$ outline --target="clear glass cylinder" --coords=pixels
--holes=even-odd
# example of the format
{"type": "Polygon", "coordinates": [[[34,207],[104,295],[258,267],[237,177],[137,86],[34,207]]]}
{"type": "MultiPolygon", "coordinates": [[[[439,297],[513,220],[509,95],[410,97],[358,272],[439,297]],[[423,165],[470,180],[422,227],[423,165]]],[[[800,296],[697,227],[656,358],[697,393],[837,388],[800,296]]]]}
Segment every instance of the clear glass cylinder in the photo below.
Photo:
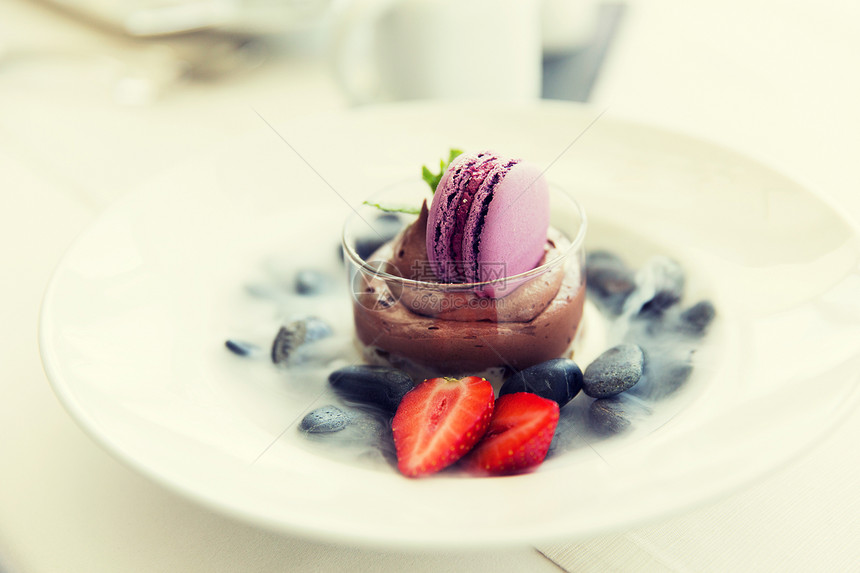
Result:
{"type": "MultiPolygon", "coordinates": [[[[415,377],[481,375],[494,379],[547,360],[569,355],[581,322],[585,299],[584,242],[587,225],[586,216],[580,205],[558,186],[550,185],[551,218],[545,255],[536,268],[516,275],[504,277],[503,266],[496,279],[479,283],[439,283],[426,257],[421,215],[385,212],[365,204],[346,220],[343,233],[343,247],[353,301],[356,340],[367,362],[402,368],[415,377]]],[[[367,202],[388,206],[419,207],[425,200],[428,208],[433,198],[423,181],[396,184],[373,197],[367,202]]]]}

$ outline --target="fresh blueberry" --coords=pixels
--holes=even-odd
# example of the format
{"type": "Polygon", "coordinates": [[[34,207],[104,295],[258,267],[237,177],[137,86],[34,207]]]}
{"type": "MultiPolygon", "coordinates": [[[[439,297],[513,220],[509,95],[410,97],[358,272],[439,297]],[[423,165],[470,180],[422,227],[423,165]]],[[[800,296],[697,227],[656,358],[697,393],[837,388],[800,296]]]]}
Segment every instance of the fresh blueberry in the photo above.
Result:
{"type": "MultiPolygon", "coordinates": [[[[324,434],[319,433],[311,434],[306,432],[305,436],[311,440],[322,439],[326,448],[331,451],[340,451],[348,455],[350,459],[359,463],[370,463],[375,465],[381,462],[388,462],[396,465],[396,452],[390,427],[391,423],[391,416],[387,414],[382,415],[377,412],[373,412],[347,409],[345,413],[346,423],[339,428],[341,422],[337,419],[332,426],[332,431],[324,434]]],[[[300,425],[300,431],[305,431],[300,425]]],[[[327,408],[336,408],[332,405],[327,408]]]]}
{"type": "Polygon", "coordinates": [[[233,353],[240,356],[250,356],[259,352],[261,348],[251,343],[230,339],[225,341],[225,346],[233,353]]]}
{"type": "Polygon", "coordinates": [[[583,392],[589,396],[596,398],[605,398],[617,395],[633,387],[643,375],[645,363],[644,353],[638,345],[625,343],[611,348],[602,354],[587,367],[583,379],[583,392]]]}
{"type": "Polygon", "coordinates": [[[616,255],[607,251],[595,251],[587,255],[585,264],[587,289],[602,307],[616,315],[621,313],[627,298],[635,288],[634,275],[633,271],[616,255]]]}
{"type": "Polygon", "coordinates": [[[304,341],[306,330],[301,323],[292,323],[280,328],[273,343],[271,353],[272,361],[276,364],[283,364],[287,363],[292,352],[301,345],[304,341]]]}
{"type": "Polygon", "coordinates": [[[679,322],[682,332],[695,336],[700,336],[704,335],[714,318],[716,313],[714,306],[710,301],[705,300],[699,302],[682,312],[679,317],[679,322]]]}
{"type": "Polygon", "coordinates": [[[328,277],[324,274],[318,271],[311,269],[305,269],[298,272],[295,278],[294,286],[297,293],[301,295],[313,295],[318,294],[324,291],[327,285],[328,277]]]}
{"type": "Polygon", "coordinates": [[[271,353],[272,361],[276,364],[285,364],[289,362],[295,350],[303,344],[319,340],[331,335],[333,331],[325,321],[316,317],[308,317],[308,318],[294,321],[280,328],[273,343],[271,353]]]}
{"type": "Polygon", "coordinates": [[[329,383],[338,395],[346,401],[377,408],[387,413],[394,413],[403,397],[408,392],[414,387],[414,381],[403,371],[391,368],[379,366],[356,365],[342,368],[330,374],[329,383]]]}
{"type": "Polygon", "coordinates": [[[582,387],[583,377],[582,371],[572,359],[558,358],[541,363],[514,374],[506,380],[499,390],[499,396],[520,392],[530,392],[557,402],[561,408],[575,397],[582,387]]]}
{"type": "Polygon", "coordinates": [[[355,248],[356,252],[362,260],[366,260],[384,244],[393,239],[400,231],[403,225],[398,215],[391,213],[385,213],[376,217],[370,224],[373,229],[368,229],[366,234],[360,236],[356,239],[355,248]]]}
{"type": "Polygon", "coordinates": [[[356,239],[355,248],[357,254],[362,260],[366,260],[384,244],[387,241],[383,238],[372,236],[366,236],[356,239]]]}
{"type": "Polygon", "coordinates": [[[327,405],[316,409],[306,415],[301,421],[299,427],[300,431],[308,433],[331,433],[341,431],[349,425],[350,421],[350,417],[347,413],[333,405],[327,405]]]}
{"type": "Polygon", "coordinates": [[[685,284],[685,275],[681,266],[673,260],[664,256],[655,256],[635,275],[636,290],[628,299],[625,304],[625,310],[637,314],[649,316],[659,316],[666,310],[678,302],[682,297],[685,284]]]}

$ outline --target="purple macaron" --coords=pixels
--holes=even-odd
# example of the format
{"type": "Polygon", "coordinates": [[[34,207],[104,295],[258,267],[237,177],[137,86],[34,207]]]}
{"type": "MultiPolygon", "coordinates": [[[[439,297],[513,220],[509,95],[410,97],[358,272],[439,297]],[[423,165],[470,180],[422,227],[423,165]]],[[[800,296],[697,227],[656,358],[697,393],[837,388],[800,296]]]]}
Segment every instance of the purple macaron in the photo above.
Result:
{"type": "MultiPolygon", "coordinates": [[[[451,163],[439,183],[430,208],[426,234],[428,258],[437,277],[445,283],[468,283],[492,281],[534,269],[544,255],[549,223],[549,199],[548,184],[537,167],[515,159],[507,159],[489,151],[462,154],[451,163]]],[[[484,289],[491,295],[495,289],[484,289]]]]}

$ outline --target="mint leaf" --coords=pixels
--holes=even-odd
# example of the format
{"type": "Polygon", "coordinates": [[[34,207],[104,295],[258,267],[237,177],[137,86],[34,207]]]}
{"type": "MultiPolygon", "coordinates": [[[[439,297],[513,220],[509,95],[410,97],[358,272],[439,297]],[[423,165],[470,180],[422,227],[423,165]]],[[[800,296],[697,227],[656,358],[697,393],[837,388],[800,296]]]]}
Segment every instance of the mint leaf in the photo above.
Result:
{"type": "Polygon", "coordinates": [[[370,206],[374,207],[388,213],[392,213],[392,212],[416,215],[420,214],[420,208],[409,207],[405,207],[385,206],[379,203],[368,201],[364,201],[364,204],[370,206]]]}
{"type": "Polygon", "coordinates": [[[437,175],[433,174],[427,166],[422,166],[422,178],[432,189],[435,192],[436,187],[441,179],[441,174],[437,175]]]}
{"type": "Polygon", "coordinates": [[[463,151],[452,147],[449,151],[449,156],[447,162],[444,159],[440,160],[440,170],[438,174],[434,173],[426,166],[422,166],[422,178],[431,188],[434,194],[437,187],[449,164],[460,155],[464,152],[463,151]]]}

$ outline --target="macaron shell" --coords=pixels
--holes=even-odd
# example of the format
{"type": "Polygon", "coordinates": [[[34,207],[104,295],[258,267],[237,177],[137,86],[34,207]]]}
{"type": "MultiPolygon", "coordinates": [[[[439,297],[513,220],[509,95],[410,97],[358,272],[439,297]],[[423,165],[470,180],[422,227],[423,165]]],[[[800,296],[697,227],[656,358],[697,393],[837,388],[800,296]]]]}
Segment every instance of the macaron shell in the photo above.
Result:
{"type": "Polygon", "coordinates": [[[436,261],[451,261],[450,244],[450,239],[455,221],[449,216],[447,206],[453,203],[459,191],[458,181],[461,168],[475,158],[465,154],[460,156],[451,163],[437,186],[428,216],[426,238],[428,258],[439,279],[446,279],[444,269],[435,269],[436,261]]]}
{"type": "Polygon", "coordinates": [[[428,217],[426,240],[428,257],[432,269],[438,278],[444,282],[460,282],[462,278],[462,265],[456,263],[463,260],[459,248],[455,252],[452,246],[456,235],[458,247],[460,247],[473,193],[467,193],[467,189],[476,171],[482,174],[486,169],[487,164],[495,164],[498,160],[494,154],[487,152],[462,154],[451,163],[437,186],[428,217]],[[464,208],[463,204],[468,194],[468,201],[464,208]]]}
{"type": "MultiPolygon", "coordinates": [[[[533,269],[543,256],[549,225],[550,209],[548,183],[536,166],[526,163],[514,164],[495,186],[482,187],[474,199],[474,207],[466,225],[464,251],[468,282],[483,282],[517,274],[533,269]]],[[[509,289],[487,289],[487,294],[495,296],[509,289]]]]}
{"type": "Polygon", "coordinates": [[[455,219],[454,231],[450,238],[451,260],[454,264],[454,274],[459,280],[463,280],[466,275],[464,265],[466,258],[464,254],[465,230],[473,209],[475,198],[491,174],[499,169],[500,160],[492,154],[483,153],[478,155],[478,161],[469,168],[469,173],[461,177],[459,185],[460,192],[457,196],[451,210],[451,214],[455,219]]]}

